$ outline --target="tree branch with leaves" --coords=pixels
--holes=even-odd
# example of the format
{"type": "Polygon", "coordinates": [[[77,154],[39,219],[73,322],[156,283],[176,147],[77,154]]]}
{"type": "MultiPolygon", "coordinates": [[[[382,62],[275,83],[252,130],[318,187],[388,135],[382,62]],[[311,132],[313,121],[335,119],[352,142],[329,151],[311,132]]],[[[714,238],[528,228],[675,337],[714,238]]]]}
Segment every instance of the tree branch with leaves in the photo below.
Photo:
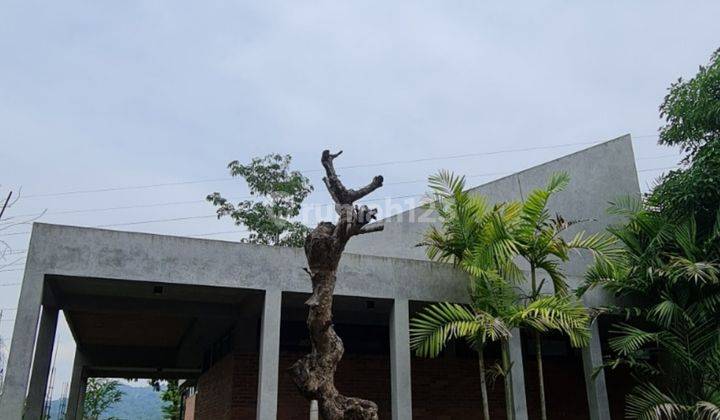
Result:
{"type": "Polygon", "coordinates": [[[216,211],[218,218],[230,216],[238,226],[246,226],[250,234],[243,242],[272,245],[301,247],[309,230],[305,225],[292,219],[300,214],[302,203],[313,190],[309,180],[298,171],[289,170],[292,159],[289,155],[271,154],[261,158],[254,158],[248,165],[242,165],[236,160],[229,163],[228,168],[233,177],[239,176],[244,178],[253,196],[257,196],[260,200],[246,200],[233,204],[219,192],[210,193],[205,199],[217,207],[216,211]]]}

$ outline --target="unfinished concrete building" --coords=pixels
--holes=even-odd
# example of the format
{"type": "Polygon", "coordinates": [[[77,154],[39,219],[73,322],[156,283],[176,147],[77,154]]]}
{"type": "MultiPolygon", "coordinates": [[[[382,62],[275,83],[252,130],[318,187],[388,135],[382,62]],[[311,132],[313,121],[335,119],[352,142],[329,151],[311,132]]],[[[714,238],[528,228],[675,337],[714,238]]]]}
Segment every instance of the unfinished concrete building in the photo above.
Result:
{"type": "MultiPolygon", "coordinates": [[[[309,348],[303,302],[310,289],[302,249],[297,249],[36,223],[33,228],[14,329],[0,408],[0,419],[40,419],[46,390],[59,311],[63,311],[77,344],[67,418],[80,418],[85,383],[88,377],[139,378],[183,378],[195,384],[194,414],[196,419],[308,419],[310,406],[295,390],[286,368],[309,348]]],[[[460,342],[452,346],[437,359],[422,359],[410,354],[408,320],[427,302],[465,302],[467,277],[447,264],[427,261],[423,250],[415,246],[433,218],[419,210],[411,210],[379,222],[385,225],[384,232],[353,238],[340,264],[335,303],[336,329],[345,342],[346,353],[337,373],[337,387],[344,393],[377,401],[382,419],[476,418],[481,408],[476,356],[460,342]]],[[[573,177],[569,187],[552,201],[551,208],[568,219],[593,219],[579,228],[591,233],[602,230],[612,221],[605,212],[608,202],[620,196],[640,194],[630,136],[625,136],[474,188],[474,192],[488,196],[491,201],[519,200],[533,188],[544,186],[551,173],[564,170],[573,177]]],[[[604,320],[593,323],[590,347],[574,350],[562,336],[548,336],[543,345],[549,418],[608,420],[621,417],[626,379],[608,371],[592,377],[593,368],[600,366],[607,333],[604,320]]],[[[511,357],[512,411],[516,420],[534,418],[539,411],[532,338],[517,330],[507,344],[511,357]]],[[[502,383],[490,388],[492,418],[506,418],[502,383]]],[[[580,283],[589,259],[577,258],[564,267],[572,284],[580,283]]],[[[588,306],[601,304],[608,298],[598,291],[586,297],[588,306]]],[[[500,348],[490,347],[487,358],[499,358],[500,348]]]]}

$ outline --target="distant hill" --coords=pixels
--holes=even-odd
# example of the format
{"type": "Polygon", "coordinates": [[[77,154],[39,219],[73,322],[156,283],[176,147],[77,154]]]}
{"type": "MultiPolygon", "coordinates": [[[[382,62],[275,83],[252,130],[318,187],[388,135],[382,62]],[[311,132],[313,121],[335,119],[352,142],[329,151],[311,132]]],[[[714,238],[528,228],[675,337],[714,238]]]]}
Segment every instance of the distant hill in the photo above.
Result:
{"type": "MultiPolygon", "coordinates": [[[[162,420],[162,413],[161,411],[162,403],[159,392],[155,392],[151,387],[133,387],[125,385],[120,385],[119,389],[124,393],[122,400],[111,408],[102,418],[113,417],[122,420],[162,420]]],[[[58,420],[58,409],[62,401],[59,399],[53,401],[51,411],[51,420],[58,420]]]]}

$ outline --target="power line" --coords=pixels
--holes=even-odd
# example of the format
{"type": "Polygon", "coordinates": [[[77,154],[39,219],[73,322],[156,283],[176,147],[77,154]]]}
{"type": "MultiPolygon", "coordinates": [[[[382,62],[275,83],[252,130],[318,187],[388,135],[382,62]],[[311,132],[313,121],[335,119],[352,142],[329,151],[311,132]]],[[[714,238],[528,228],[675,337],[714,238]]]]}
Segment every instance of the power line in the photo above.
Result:
{"type": "Polygon", "coordinates": [[[678,168],[677,164],[672,166],[665,167],[651,168],[640,170],[637,171],[639,172],[647,172],[663,170],[674,169],[678,168]]]}
{"type": "MultiPolygon", "coordinates": [[[[160,202],[161,203],[144,204],[101,208],[87,209],[77,209],[58,211],[54,212],[50,211],[45,213],[45,215],[61,215],[66,214],[89,213],[102,212],[109,211],[159,207],[179,205],[207,203],[207,200],[188,200],[186,201],[160,202]]],[[[419,179],[384,183],[384,186],[401,185],[415,183],[426,182],[427,178],[419,179]]],[[[494,173],[488,173],[468,175],[466,178],[470,178],[505,175],[513,172],[496,172],[494,173]]],[[[249,195],[230,199],[228,200],[238,201],[257,198],[257,196],[249,195]]],[[[17,217],[24,217],[31,216],[40,212],[14,216],[17,217]]],[[[310,207],[316,206],[312,204],[310,207]]]]}
{"type": "MultiPolygon", "coordinates": [[[[92,226],[98,228],[118,227],[139,225],[143,224],[160,223],[180,221],[200,219],[207,219],[217,217],[217,215],[204,215],[200,216],[194,216],[173,218],[145,220],[139,221],[92,226]]],[[[365,200],[363,201],[379,201],[418,196],[423,194],[407,195],[365,200]]],[[[661,170],[673,169],[678,166],[671,166],[667,167],[650,168],[639,170],[637,172],[645,172],[661,170]]],[[[514,172],[505,172],[503,173],[496,173],[478,174],[467,176],[468,178],[475,177],[501,175],[510,174],[514,172]]],[[[0,234],[0,236],[11,236],[28,235],[30,231],[8,233],[0,234]]],[[[393,184],[405,184],[421,182],[425,182],[425,179],[402,181],[393,184]]],[[[314,208],[326,206],[330,206],[333,204],[328,203],[324,204],[307,205],[306,208],[314,208]]],[[[0,270],[1,271],[11,271],[9,270],[0,270]]],[[[390,183],[385,185],[392,185],[390,183]]]]}
{"type": "Polygon", "coordinates": [[[10,283],[0,284],[0,287],[4,287],[15,286],[22,284],[19,282],[15,282],[17,283],[10,283]]]}
{"type": "MultiPolygon", "coordinates": [[[[184,201],[178,201],[154,203],[111,207],[107,207],[86,209],[74,209],[58,211],[51,211],[44,213],[47,215],[58,215],[102,212],[111,211],[161,207],[181,205],[206,203],[206,200],[188,200],[184,201]]],[[[424,182],[426,182],[427,178],[422,179],[418,179],[385,183],[384,186],[400,185],[424,182]]],[[[465,177],[469,178],[507,175],[515,172],[496,172],[492,173],[474,174],[465,177]]],[[[255,198],[258,196],[249,195],[230,199],[234,201],[239,201],[255,198]]],[[[14,217],[27,217],[40,213],[38,212],[19,215],[14,217]]],[[[660,169],[669,169],[667,168],[654,168],[637,171],[644,172],[660,169]]],[[[643,159],[668,157],[672,155],[666,155],[643,159]]]]}
{"type": "MultiPolygon", "coordinates": [[[[424,162],[442,160],[449,160],[463,158],[532,151],[545,150],[568,147],[598,144],[602,144],[602,141],[588,141],[584,142],[579,142],[540,146],[489,151],[451,155],[430,157],[402,160],[398,160],[352,165],[338,166],[338,169],[351,169],[365,167],[373,167],[424,162]]],[[[145,189],[152,188],[203,183],[231,181],[233,178],[215,178],[211,179],[193,180],[174,182],[127,186],[122,186],[93,189],[74,190],[51,193],[45,193],[26,195],[22,198],[26,199],[84,194],[145,189]]],[[[657,137],[657,135],[642,135],[633,137],[633,139],[652,138],[657,137]]],[[[323,169],[312,169],[300,170],[305,173],[321,172],[323,169]]]]}
{"type": "Polygon", "coordinates": [[[194,216],[173,218],[161,219],[148,220],[132,222],[111,224],[99,225],[93,227],[97,228],[103,228],[125,226],[129,226],[145,224],[159,223],[180,221],[201,219],[214,218],[218,215],[204,215],[202,216],[194,216]]]}

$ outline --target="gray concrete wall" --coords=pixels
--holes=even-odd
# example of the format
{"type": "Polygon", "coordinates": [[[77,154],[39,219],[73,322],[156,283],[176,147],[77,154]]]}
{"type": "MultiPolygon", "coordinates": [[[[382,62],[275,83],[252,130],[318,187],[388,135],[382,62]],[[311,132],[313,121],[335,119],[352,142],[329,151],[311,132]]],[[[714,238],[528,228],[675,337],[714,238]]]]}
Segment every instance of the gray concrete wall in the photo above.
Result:
{"type": "MultiPolygon", "coordinates": [[[[548,204],[551,214],[559,213],[567,220],[593,219],[568,229],[566,236],[571,237],[581,230],[590,233],[601,231],[616,220],[605,212],[610,202],[618,197],[630,195],[639,196],[640,192],[630,134],[626,135],[505,177],[469,190],[486,197],[489,203],[524,199],[533,189],[545,187],[551,175],[564,170],[572,177],[569,186],[562,192],[554,196],[548,204]]],[[[411,259],[426,260],[424,248],[415,246],[422,240],[423,235],[431,225],[437,223],[437,215],[422,208],[416,208],[377,222],[384,224],[384,231],[355,238],[347,246],[346,251],[411,259]]],[[[591,259],[587,256],[574,256],[564,268],[572,285],[579,284],[591,259]]],[[[588,298],[589,303],[600,301],[604,296],[596,295],[588,298]]]]}

